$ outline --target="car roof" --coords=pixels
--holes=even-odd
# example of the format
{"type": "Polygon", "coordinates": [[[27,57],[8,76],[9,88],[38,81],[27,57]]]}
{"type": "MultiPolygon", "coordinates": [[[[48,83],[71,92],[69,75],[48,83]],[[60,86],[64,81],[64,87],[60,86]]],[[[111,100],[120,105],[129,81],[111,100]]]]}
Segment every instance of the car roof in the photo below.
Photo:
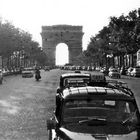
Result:
{"type": "Polygon", "coordinates": [[[61,78],[74,77],[79,77],[83,76],[86,77],[90,77],[90,74],[88,73],[64,73],[66,74],[62,74],[61,77],[61,78]]]}
{"type": "Polygon", "coordinates": [[[110,99],[116,99],[129,100],[127,99],[131,100],[134,98],[129,94],[128,94],[122,90],[116,89],[117,88],[101,87],[97,87],[87,86],[85,87],[80,87],[68,88],[63,91],[62,98],[67,99],[81,98],[85,99],[87,97],[93,98],[98,97],[104,97],[110,99]]]}

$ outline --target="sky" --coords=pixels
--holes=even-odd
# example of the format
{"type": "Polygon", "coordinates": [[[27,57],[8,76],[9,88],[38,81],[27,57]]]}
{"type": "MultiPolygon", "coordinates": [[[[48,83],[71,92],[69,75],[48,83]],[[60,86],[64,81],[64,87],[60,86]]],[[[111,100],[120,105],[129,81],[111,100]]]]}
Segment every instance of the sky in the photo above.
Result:
{"type": "Polygon", "coordinates": [[[48,26],[61,24],[72,25],[76,25],[83,26],[83,30],[84,34],[83,39],[83,49],[85,50],[89,41],[91,36],[93,36],[99,32],[103,27],[108,25],[110,20],[110,17],[113,16],[119,17],[123,14],[126,15],[131,11],[140,8],[140,0],[0,0],[0,16],[3,20],[7,20],[13,24],[14,26],[24,30],[32,34],[33,39],[39,42],[41,47],[42,43],[42,39],[40,34],[42,30],[42,26],[48,26]]]}

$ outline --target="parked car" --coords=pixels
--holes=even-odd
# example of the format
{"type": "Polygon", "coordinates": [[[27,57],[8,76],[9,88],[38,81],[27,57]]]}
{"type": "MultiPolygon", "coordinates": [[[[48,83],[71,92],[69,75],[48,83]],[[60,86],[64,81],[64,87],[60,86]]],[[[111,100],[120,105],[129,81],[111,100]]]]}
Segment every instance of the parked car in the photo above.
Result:
{"type": "Polygon", "coordinates": [[[3,68],[2,71],[3,76],[7,76],[8,75],[6,69],[3,68]]]}
{"type": "Polygon", "coordinates": [[[133,67],[129,67],[127,71],[127,75],[130,76],[131,76],[131,73],[133,69],[133,67]]]}
{"type": "Polygon", "coordinates": [[[47,127],[49,138],[49,140],[106,140],[140,140],[140,115],[139,111],[134,95],[129,89],[122,90],[122,86],[120,89],[116,87],[117,88],[109,87],[93,87],[89,86],[87,87],[77,87],[70,89],[64,89],[63,94],[59,94],[56,98],[56,107],[54,112],[53,117],[47,120],[47,127]]]}
{"type": "Polygon", "coordinates": [[[24,68],[22,71],[22,77],[25,78],[30,78],[34,76],[34,69],[32,68],[24,68]]]}
{"type": "Polygon", "coordinates": [[[108,75],[109,71],[109,69],[105,67],[103,68],[99,71],[106,75],[108,75]]]}
{"type": "Polygon", "coordinates": [[[136,68],[132,68],[134,69],[132,70],[130,75],[136,77],[140,77],[140,67],[134,67],[136,68]]]}
{"type": "Polygon", "coordinates": [[[109,77],[114,78],[121,78],[121,74],[120,73],[117,69],[113,68],[115,69],[110,69],[110,70],[108,74],[109,77]]]}

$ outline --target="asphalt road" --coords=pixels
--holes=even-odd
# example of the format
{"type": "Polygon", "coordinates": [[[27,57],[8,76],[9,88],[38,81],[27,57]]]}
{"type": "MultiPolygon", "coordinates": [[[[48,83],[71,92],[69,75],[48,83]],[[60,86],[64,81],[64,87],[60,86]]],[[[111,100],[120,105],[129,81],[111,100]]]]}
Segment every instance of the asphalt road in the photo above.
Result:
{"type": "MultiPolygon", "coordinates": [[[[46,120],[50,118],[52,115],[55,105],[55,98],[56,90],[58,86],[59,82],[59,78],[61,74],[66,72],[67,71],[56,70],[52,70],[50,71],[41,71],[41,74],[42,78],[39,82],[35,81],[34,77],[32,78],[22,78],[21,75],[20,75],[5,77],[2,85],[0,85],[0,140],[47,140],[48,138],[46,126],[46,120]]],[[[140,78],[134,78],[123,76],[121,80],[127,82],[128,84],[132,89],[135,92],[136,98],[140,109],[140,93],[139,95],[140,87],[140,78]]]]}
{"type": "Polygon", "coordinates": [[[34,77],[32,78],[22,78],[21,75],[5,77],[2,85],[0,85],[0,140],[47,140],[47,136],[46,121],[47,118],[51,117],[52,112],[54,107],[54,96],[56,92],[56,89],[58,85],[59,76],[61,73],[61,71],[53,70],[49,72],[41,72],[42,79],[39,82],[35,81],[34,77]]]}

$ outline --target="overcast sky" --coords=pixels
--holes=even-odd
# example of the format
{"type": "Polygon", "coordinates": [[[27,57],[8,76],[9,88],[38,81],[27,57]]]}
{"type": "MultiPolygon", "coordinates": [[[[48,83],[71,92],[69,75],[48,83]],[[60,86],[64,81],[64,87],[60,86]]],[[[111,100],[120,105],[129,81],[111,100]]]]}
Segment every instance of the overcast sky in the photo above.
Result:
{"type": "Polygon", "coordinates": [[[89,41],[89,38],[94,35],[98,33],[103,27],[104,26],[108,25],[110,16],[114,16],[118,17],[123,14],[126,15],[131,11],[139,8],[140,6],[140,0],[0,0],[0,17],[2,17],[2,19],[10,21],[16,27],[20,28],[28,32],[33,35],[33,39],[37,41],[41,44],[41,26],[56,25],[58,24],[77,25],[83,26],[83,30],[84,34],[83,39],[83,48],[85,49],[89,41]]]}

